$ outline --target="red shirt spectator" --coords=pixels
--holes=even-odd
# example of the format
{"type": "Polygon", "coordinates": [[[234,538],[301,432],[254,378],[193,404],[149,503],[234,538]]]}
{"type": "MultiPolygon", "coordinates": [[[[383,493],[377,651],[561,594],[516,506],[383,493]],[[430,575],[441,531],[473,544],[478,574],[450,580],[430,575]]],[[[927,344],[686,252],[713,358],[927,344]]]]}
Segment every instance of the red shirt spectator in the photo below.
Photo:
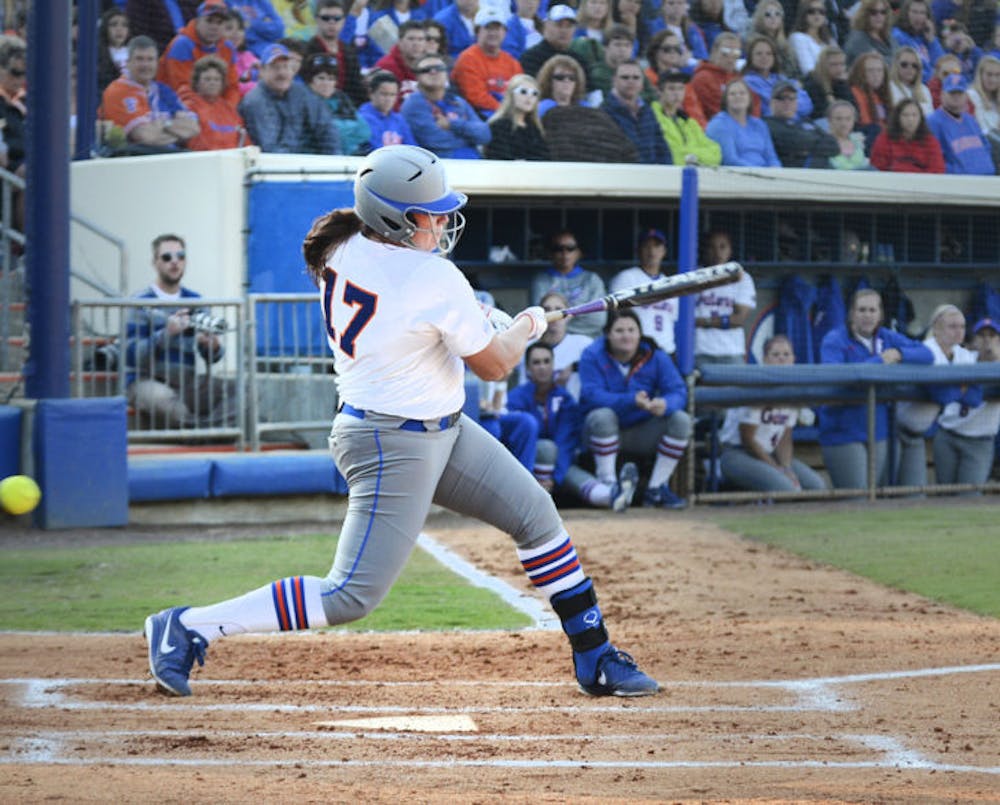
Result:
{"type": "Polygon", "coordinates": [[[911,98],[901,102],[892,110],[887,127],[877,137],[872,148],[870,159],[872,165],[882,171],[929,173],[945,173],[945,163],[940,145],[927,126],[920,105],[911,98]]]}

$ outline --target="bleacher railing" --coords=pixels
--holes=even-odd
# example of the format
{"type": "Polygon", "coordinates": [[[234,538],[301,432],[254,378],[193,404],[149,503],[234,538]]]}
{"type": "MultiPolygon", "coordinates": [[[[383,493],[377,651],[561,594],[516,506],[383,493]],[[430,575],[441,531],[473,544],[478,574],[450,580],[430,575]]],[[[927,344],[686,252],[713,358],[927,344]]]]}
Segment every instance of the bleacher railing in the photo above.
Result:
{"type": "Polygon", "coordinates": [[[697,468],[695,450],[689,448],[686,477],[688,497],[693,503],[736,502],[759,500],[786,500],[895,497],[1000,490],[1000,483],[988,482],[982,485],[930,483],[924,486],[877,486],[875,473],[876,408],[878,404],[900,400],[928,401],[926,385],[980,383],[988,400],[1000,400],[1000,362],[960,366],[926,366],[869,364],[772,366],[748,365],[708,365],[688,377],[689,393],[688,410],[692,416],[730,407],[777,405],[810,407],[827,404],[865,405],[868,451],[867,488],[780,492],[741,491],[695,492],[694,483],[697,468]]]}

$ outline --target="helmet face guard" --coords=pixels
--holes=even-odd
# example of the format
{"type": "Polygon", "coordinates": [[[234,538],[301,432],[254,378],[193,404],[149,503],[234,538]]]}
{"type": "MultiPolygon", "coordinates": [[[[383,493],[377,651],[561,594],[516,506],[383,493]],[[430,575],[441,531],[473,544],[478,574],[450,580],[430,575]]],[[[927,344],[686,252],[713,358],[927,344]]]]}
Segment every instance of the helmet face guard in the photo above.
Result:
{"type": "Polygon", "coordinates": [[[431,232],[418,226],[412,214],[424,213],[430,216],[449,215],[449,221],[437,238],[437,248],[444,253],[451,252],[464,229],[465,219],[459,211],[467,202],[467,197],[449,188],[443,165],[438,157],[429,151],[415,146],[398,145],[380,148],[368,155],[356,174],[354,187],[356,215],[369,227],[387,240],[415,248],[412,238],[418,231],[431,232]]]}

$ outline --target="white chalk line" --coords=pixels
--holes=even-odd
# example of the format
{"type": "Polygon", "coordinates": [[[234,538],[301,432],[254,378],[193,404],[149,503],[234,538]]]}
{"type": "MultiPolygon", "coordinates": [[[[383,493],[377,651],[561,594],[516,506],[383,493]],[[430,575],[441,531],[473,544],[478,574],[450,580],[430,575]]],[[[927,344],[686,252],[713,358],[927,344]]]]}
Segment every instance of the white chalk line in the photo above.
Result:
{"type": "Polygon", "coordinates": [[[561,630],[560,620],[549,607],[536,598],[524,593],[498,578],[483,572],[451,550],[425,533],[421,533],[418,538],[417,545],[454,573],[465,579],[474,586],[489,590],[498,596],[509,606],[531,618],[533,622],[533,628],[543,630],[561,630]]]}
{"type": "MultiPolygon", "coordinates": [[[[685,712],[795,712],[840,710],[848,708],[829,687],[880,681],[999,671],[999,663],[792,680],[762,680],[715,682],[688,679],[671,684],[677,687],[717,687],[780,688],[798,696],[799,704],[786,706],[626,706],[622,703],[608,706],[469,707],[458,708],[333,706],[263,704],[204,705],[82,702],[70,699],[58,689],[76,685],[137,685],[138,679],[63,678],[57,679],[21,678],[0,680],[0,684],[25,686],[22,706],[85,710],[228,711],[394,713],[569,713],[602,712],[621,714],[685,712]]],[[[275,768],[291,766],[326,767],[390,767],[419,768],[494,767],[500,768],[715,769],[748,767],[798,769],[905,769],[958,773],[1000,775],[1000,766],[978,766],[937,763],[910,749],[897,737],[880,735],[822,736],[826,744],[832,738],[851,740],[885,756],[877,760],[839,761],[801,759],[756,761],[746,760],[674,761],[530,760],[495,758],[487,760],[263,760],[199,758],[63,757],[60,751],[65,738],[58,733],[44,733],[37,737],[15,738],[7,756],[0,756],[0,764],[101,765],[241,766],[275,768]]],[[[436,682],[322,681],[331,686],[414,686],[440,684],[436,682]]],[[[206,680],[203,684],[215,686],[284,685],[304,684],[296,681],[206,680]]],[[[513,687],[566,686],[562,683],[493,681],[491,685],[513,687]]],[[[552,736],[505,736],[507,740],[552,740],[552,736]]],[[[483,740],[484,736],[456,735],[449,740],[483,740]]],[[[312,735],[313,731],[288,733],[300,739],[312,735]]],[[[634,735],[633,741],[657,740],[648,735],[634,735]]],[[[481,687],[475,679],[453,683],[481,687]]],[[[781,740],[784,736],[761,736],[760,740],[781,740]]],[[[346,733],[357,739],[370,733],[346,733]]],[[[346,734],[323,731],[322,737],[346,734]]],[[[439,736],[421,736],[424,740],[443,739],[439,736]]],[[[607,736],[595,735],[592,740],[607,740],[607,736]]],[[[738,735],[721,736],[731,741],[738,735]]],[[[165,731],[176,738],[178,731],[165,731]]],[[[387,733],[399,739],[400,733],[387,733]]],[[[260,733],[236,733],[241,736],[260,733]]]]}

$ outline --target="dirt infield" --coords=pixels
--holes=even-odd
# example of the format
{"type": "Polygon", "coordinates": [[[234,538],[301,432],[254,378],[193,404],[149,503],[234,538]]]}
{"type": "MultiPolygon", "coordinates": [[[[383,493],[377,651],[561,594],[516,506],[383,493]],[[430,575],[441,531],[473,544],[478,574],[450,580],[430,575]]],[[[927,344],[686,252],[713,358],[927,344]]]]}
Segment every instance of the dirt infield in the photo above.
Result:
{"type": "MultiPolygon", "coordinates": [[[[153,693],[141,636],[0,635],[0,801],[244,802],[256,800],[321,802],[512,802],[759,801],[996,802],[1000,794],[1000,623],[885,589],[722,532],[692,515],[634,513],[613,519],[582,511],[566,517],[585,567],[595,579],[613,638],[663,684],[660,696],[630,700],[590,699],[572,685],[568,649],[559,632],[364,635],[336,633],[234,638],[211,646],[206,667],[195,672],[191,699],[169,699],[153,693]]],[[[526,588],[507,537],[469,521],[444,515],[428,524],[428,533],[478,566],[522,589],[526,588]]]]}

